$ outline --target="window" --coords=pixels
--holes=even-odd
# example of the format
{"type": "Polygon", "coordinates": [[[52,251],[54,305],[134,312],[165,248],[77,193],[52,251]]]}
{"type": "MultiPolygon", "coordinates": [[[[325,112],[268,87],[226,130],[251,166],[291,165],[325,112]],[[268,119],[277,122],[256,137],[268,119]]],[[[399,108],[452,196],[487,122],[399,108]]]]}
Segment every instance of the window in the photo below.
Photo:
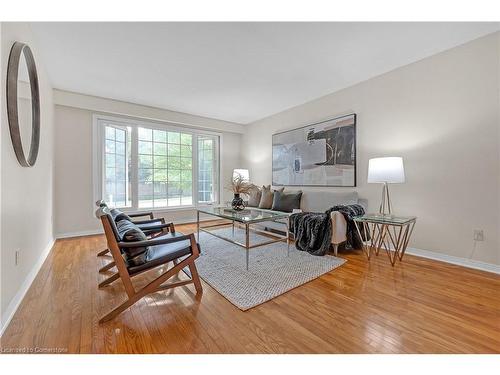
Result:
{"type": "Polygon", "coordinates": [[[130,138],[127,128],[120,128],[109,124],[105,129],[105,166],[104,170],[105,190],[105,200],[114,206],[121,207],[131,206],[130,197],[130,188],[128,175],[130,155],[130,138]]]}
{"type": "Polygon", "coordinates": [[[100,167],[103,171],[96,173],[102,189],[95,193],[115,207],[148,208],[188,207],[200,204],[211,204],[218,201],[219,174],[219,136],[193,130],[147,123],[142,121],[124,120],[97,117],[95,123],[97,142],[101,146],[97,152],[100,167]]]}
{"type": "Polygon", "coordinates": [[[212,202],[215,200],[214,193],[214,184],[215,178],[213,165],[215,157],[215,137],[201,136],[198,139],[198,202],[212,202]]]}

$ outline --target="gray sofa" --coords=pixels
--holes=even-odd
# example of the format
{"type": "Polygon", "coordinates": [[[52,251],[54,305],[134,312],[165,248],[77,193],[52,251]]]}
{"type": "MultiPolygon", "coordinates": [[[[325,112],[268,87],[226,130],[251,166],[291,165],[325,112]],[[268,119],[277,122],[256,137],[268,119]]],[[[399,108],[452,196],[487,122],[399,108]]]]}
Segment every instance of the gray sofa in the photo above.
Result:
{"type": "MultiPolygon", "coordinates": [[[[336,205],[360,204],[367,210],[368,201],[364,199],[360,199],[356,191],[343,192],[321,191],[308,190],[303,192],[300,206],[300,210],[304,212],[323,212],[336,205]]],[[[347,224],[342,214],[335,211],[331,213],[332,227],[332,241],[335,255],[337,255],[338,245],[346,241],[346,234],[347,224]]],[[[256,225],[269,230],[285,233],[285,222],[263,222],[256,225]]]]}

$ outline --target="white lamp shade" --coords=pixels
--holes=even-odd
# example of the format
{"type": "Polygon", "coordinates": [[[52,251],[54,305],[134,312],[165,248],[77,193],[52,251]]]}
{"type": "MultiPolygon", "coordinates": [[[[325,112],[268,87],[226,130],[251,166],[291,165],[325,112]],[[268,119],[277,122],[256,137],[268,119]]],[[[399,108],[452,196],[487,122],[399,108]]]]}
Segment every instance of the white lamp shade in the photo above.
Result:
{"type": "Polygon", "coordinates": [[[367,183],[405,183],[405,178],[403,160],[401,157],[383,157],[379,158],[373,158],[369,160],[368,174],[367,183]]]}
{"type": "Polygon", "coordinates": [[[249,171],[246,169],[234,169],[233,172],[233,180],[239,176],[241,176],[242,180],[246,182],[250,181],[249,180],[249,171]]]}

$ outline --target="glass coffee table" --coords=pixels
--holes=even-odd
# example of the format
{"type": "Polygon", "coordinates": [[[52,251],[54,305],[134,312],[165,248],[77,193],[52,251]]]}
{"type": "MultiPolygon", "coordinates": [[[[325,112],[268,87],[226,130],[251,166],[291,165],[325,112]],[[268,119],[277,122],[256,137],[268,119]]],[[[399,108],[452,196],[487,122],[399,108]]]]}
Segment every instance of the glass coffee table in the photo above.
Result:
{"type": "Polygon", "coordinates": [[[287,257],[289,254],[290,241],[289,236],[289,213],[275,212],[254,208],[247,208],[242,211],[236,211],[228,207],[207,207],[197,209],[197,229],[198,239],[201,231],[242,247],[246,250],[246,268],[248,271],[249,265],[249,251],[250,249],[278,242],[287,242],[287,257]],[[286,236],[281,235],[271,232],[253,227],[250,225],[267,221],[275,221],[283,223],[286,227],[286,236]],[[220,223],[200,226],[200,214],[209,215],[229,221],[220,223]],[[255,244],[250,244],[250,232],[260,233],[265,235],[273,239],[255,244]],[[235,226],[242,225],[245,230],[245,243],[234,240],[234,234],[235,226]],[[232,238],[213,232],[213,228],[222,228],[227,226],[232,226],[232,238]]]}

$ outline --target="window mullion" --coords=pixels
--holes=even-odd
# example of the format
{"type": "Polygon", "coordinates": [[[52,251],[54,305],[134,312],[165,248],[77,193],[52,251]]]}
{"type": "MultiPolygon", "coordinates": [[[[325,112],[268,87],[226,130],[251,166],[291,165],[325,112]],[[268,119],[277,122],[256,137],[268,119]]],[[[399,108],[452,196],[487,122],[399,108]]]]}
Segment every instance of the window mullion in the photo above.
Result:
{"type": "Polygon", "coordinates": [[[198,134],[194,133],[192,139],[192,156],[193,160],[192,161],[192,189],[193,205],[197,208],[199,204],[198,187],[198,170],[199,172],[198,163],[198,134]]]}
{"type": "Polygon", "coordinates": [[[213,136],[213,154],[212,159],[213,157],[212,168],[212,176],[213,186],[212,188],[214,196],[214,203],[219,203],[221,199],[220,194],[220,190],[219,186],[220,183],[219,178],[220,174],[219,170],[220,166],[219,160],[220,154],[220,141],[219,137],[213,136]]]}
{"type": "Polygon", "coordinates": [[[99,199],[104,199],[106,188],[106,167],[105,162],[106,164],[105,141],[105,126],[101,120],[98,123],[99,145],[100,151],[100,161],[99,166],[100,170],[98,171],[100,178],[100,184],[99,199]]]}
{"type": "Polygon", "coordinates": [[[139,197],[138,191],[139,187],[138,178],[138,165],[139,167],[138,158],[138,130],[137,126],[132,126],[131,129],[131,175],[130,173],[131,183],[132,207],[137,210],[139,205],[138,203],[139,197]]]}

